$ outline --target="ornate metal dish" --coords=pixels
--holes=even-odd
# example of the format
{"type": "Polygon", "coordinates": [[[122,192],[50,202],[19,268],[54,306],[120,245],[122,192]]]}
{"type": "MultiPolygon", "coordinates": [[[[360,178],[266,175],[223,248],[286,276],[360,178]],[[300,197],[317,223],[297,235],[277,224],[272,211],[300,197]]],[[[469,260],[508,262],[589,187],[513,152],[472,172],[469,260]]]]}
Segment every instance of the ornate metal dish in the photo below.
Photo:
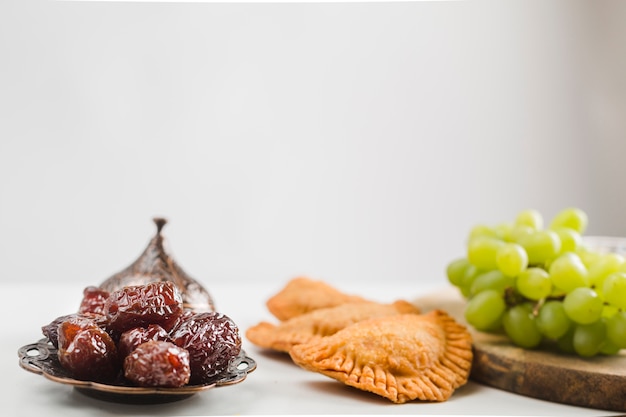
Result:
{"type": "Polygon", "coordinates": [[[245,380],[248,374],[256,369],[256,362],[243,351],[234,359],[226,370],[212,379],[201,385],[188,385],[178,388],[164,388],[160,387],[148,388],[133,386],[122,378],[110,384],[73,379],[59,362],[57,356],[57,349],[45,338],[35,342],[21,347],[18,352],[20,366],[26,370],[43,376],[53,381],[72,386],[78,391],[86,395],[111,402],[154,404],[182,400],[195,394],[212,388],[236,384],[245,380]]]}
{"type": "Polygon", "coordinates": [[[147,284],[151,282],[170,281],[176,285],[181,292],[184,307],[196,312],[216,311],[214,301],[208,291],[197,281],[185,272],[167,251],[165,238],[162,234],[162,229],[168,221],[163,218],[153,218],[156,228],[156,233],[139,257],[130,265],[107,279],[100,284],[100,288],[109,292],[119,290],[126,286],[147,284]]]}

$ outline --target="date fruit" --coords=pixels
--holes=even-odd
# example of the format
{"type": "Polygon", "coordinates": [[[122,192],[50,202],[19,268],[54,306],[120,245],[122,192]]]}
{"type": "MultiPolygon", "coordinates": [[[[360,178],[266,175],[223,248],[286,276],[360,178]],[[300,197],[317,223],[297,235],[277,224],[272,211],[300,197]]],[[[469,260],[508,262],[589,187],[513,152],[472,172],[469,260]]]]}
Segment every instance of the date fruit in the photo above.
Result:
{"type": "Polygon", "coordinates": [[[216,312],[197,313],[186,316],[184,320],[180,320],[177,327],[173,329],[170,336],[176,345],[189,351],[192,383],[201,383],[225,370],[232,359],[240,353],[242,341],[236,324],[226,315],[216,312]]]}
{"type": "Polygon", "coordinates": [[[56,318],[47,325],[41,326],[42,333],[52,344],[56,348],[58,348],[59,325],[64,322],[72,318],[81,319],[81,318],[93,320],[101,329],[106,330],[107,321],[105,316],[97,314],[87,313],[73,313],[71,314],[63,315],[56,318]]]}
{"type": "Polygon", "coordinates": [[[168,332],[160,326],[156,324],[152,324],[147,327],[139,327],[128,330],[121,335],[117,345],[120,358],[124,358],[133,351],[141,344],[151,340],[162,341],[170,341],[168,332]]]}
{"type": "Polygon", "coordinates": [[[172,281],[158,281],[140,285],[127,286],[112,292],[93,286],[85,287],[78,312],[58,317],[40,329],[57,350],[56,354],[62,367],[75,379],[111,383],[123,382],[145,387],[179,387],[190,383],[199,384],[207,382],[228,368],[229,363],[240,353],[242,343],[238,328],[230,318],[218,312],[199,312],[185,308],[179,288],[172,281]]]}
{"type": "Polygon", "coordinates": [[[110,381],[118,375],[119,365],[116,345],[108,333],[99,327],[94,320],[84,317],[71,317],[59,324],[58,329],[58,359],[62,366],[69,371],[75,379],[98,381],[110,381]]]}
{"type": "Polygon", "coordinates": [[[124,359],[124,376],[138,386],[147,387],[180,387],[188,383],[190,378],[191,372],[189,358],[189,352],[181,348],[170,342],[164,341],[152,340],[141,344],[131,353],[124,359]]]}
{"type": "Polygon", "coordinates": [[[174,325],[183,312],[182,296],[177,287],[169,281],[147,283],[146,285],[128,286],[110,294],[105,304],[105,313],[109,322],[109,328],[121,332],[137,327],[144,327],[155,323],[168,330],[174,325]]]}
{"type": "Polygon", "coordinates": [[[104,315],[105,311],[104,309],[106,300],[109,296],[109,292],[94,286],[89,286],[84,289],[83,294],[83,298],[81,301],[78,312],[81,313],[91,313],[104,315]]]}

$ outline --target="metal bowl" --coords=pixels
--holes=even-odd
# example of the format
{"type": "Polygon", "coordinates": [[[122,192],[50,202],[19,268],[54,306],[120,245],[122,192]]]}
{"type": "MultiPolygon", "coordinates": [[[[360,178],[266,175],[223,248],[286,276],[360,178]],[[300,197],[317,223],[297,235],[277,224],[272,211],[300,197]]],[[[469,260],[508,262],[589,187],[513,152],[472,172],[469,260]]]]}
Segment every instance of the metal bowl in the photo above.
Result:
{"type": "Polygon", "coordinates": [[[197,312],[215,311],[215,304],[208,290],[204,288],[201,284],[184,271],[182,267],[176,262],[166,249],[165,239],[161,232],[167,222],[165,218],[153,218],[156,228],[156,233],[139,257],[130,265],[106,279],[98,287],[109,292],[120,290],[126,286],[145,285],[152,282],[167,281],[173,282],[181,292],[184,308],[197,312]]]}
{"type": "Polygon", "coordinates": [[[67,370],[62,367],[57,356],[57,350],[50,342],[45,338],[33,343],[20,347],[18,353],[20,366],[25,370],[41,375],[55,382],[72,386],[78,391],[85,395],[112,402],[142,404],[154,404],[178,401],[189,397],[197,393],[214,388],[236,384],[245,380],[248,374],[256,369],[256,362],[242,350],[238,356],[233,359],[226,370],[203,384],[195,385],[188,385],[177,388],[153,387],[141,387],[133,386],[127,381],[121,378],[110,384],[91,381],[78,380],[71,377],[67,370]]]}

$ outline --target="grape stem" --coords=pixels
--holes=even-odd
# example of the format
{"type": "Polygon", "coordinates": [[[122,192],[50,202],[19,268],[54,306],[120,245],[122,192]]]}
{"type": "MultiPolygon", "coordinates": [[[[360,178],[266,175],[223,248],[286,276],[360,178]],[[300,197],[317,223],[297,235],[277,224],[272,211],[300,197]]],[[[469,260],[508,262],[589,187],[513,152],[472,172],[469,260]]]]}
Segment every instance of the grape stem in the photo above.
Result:
{"type": "Polygon", "coordinates": [[[504,292],[504,299],[508,309],[517,305],[529,302],[533,302],[533,307],[532,312],[533,316],[537,317],[541,308],[547,301],[552,300],[562,301],[565,297],[564,295],[560,296],[556,296],[546,297],[539,300],[531,300],[521,295],[512,287],[507,287],[504,292]]]}
{"type": "Polygon", "coordinates": [[[532,312],[534,317],[537,317],[541,308],[545,303],[546,302],[546,298],[541,298],[543,299],[538,300],[536,304],[534,306],[532,312]]]}

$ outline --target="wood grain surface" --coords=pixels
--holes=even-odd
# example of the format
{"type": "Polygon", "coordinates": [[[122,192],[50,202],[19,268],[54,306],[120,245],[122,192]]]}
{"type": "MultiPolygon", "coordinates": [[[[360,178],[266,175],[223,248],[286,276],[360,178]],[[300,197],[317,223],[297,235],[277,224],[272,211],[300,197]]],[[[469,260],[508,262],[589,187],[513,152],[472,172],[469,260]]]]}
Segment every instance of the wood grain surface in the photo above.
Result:
{"type": "MultiPolygon", "coordinates": [[[[592,358],[582,358],[572,355],[547,351],[521,349],[511,344],[505,336],[483,333],[474,330],[469,326],[474,338],[474,357],[470,379],[496,388],[531,397],[560,403],[611,411],[626,412],[626,349],[614,356],[599,356],[592,358]]],[[[456,289],[452,287],[417,299],[413,301],[424,311],[435,309],[443,309],[466,325],[463,315],[465,301],[456,289]]]]}

